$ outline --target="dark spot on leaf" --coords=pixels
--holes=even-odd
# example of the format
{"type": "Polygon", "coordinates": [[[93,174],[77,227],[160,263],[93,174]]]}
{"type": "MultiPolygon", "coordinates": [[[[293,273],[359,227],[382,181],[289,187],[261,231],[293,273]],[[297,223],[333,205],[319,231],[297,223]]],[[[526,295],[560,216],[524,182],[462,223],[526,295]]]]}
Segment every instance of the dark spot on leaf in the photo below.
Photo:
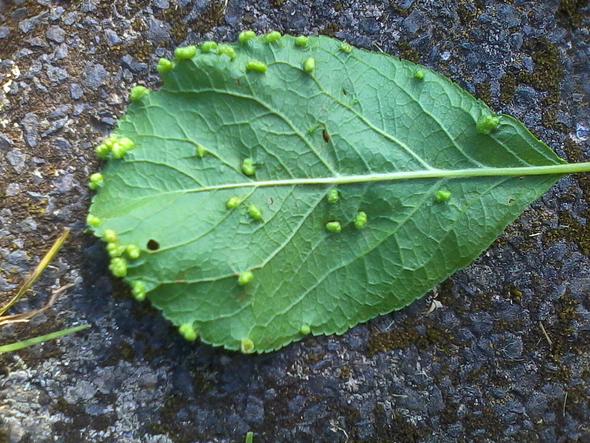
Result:
{"type": "Polygon", "coordinates": [[[159,243],[155,240],[154,239],[150,239],[147,243],[147,249],[151,251],[157,251],[160,247],[159,243]]]}
{"type": "Polygon", "coordinates": [[[326,143],[329,143],[331,138],[330,135],[326,129],[324,128],[322,132],[322,134],[323,138],[326,143]]]}

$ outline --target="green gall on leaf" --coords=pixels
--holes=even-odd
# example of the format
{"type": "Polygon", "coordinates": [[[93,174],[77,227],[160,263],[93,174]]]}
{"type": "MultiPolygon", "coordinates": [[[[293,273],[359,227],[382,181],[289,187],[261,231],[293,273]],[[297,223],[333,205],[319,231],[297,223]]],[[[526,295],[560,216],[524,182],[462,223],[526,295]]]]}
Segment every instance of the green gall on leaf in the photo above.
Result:
{"type": "Polygon", "coordinates": [[[126,246],[126,250],[125,252],[130,259],[137,259],[141,256],[141,251],[139,247],[135,245],[131,244],[126,246]]]}
{"type": "Polygon", "coordinates": [[[342,231],[342,227],[340,222],[336,221],[334,221],[326,223],[325,227],[326,231],[330,232],[331,233],[339,233],[342,231]]]}
{"type": "Polygon", "coordinates": [[[115,136],[111,136],[107,138],[102,142],[110,149],[112,149],[116,141],[116,137],[115,136]]]}
{"type": "Polygon", "coordinates": [[[491,115],[483,115],[477,122],[476,127],[477,131],[481,134],[488,135],[496,130],[500,124],[500,117],[491,115]]]}
{"type": "Polygon", "coordinates": [[[339,49],[343,52],[346,53],[351,53],[353,48],[352,47],[351,45],[345,42],[342,42],[339,49]]]}
{"type": "Polygon", "coordinates": [[[193,45],[189,46],[176,48],[175,52],[175,56],[176,60],[181,61],[191,60],[191,59],[197,55],[197,47],[193,45]]]}
{"type": "Polygon", "coordinates": [[[126,247],[118,244],[119,243],[108,243],[106,248],[108,253],[111,258],[117,257],[121,257],[125,252],[126,251],[126,247]]]}
{"type": "Polygon", "coordinates": [[[356,216],[354,221],[354,225],[357,230],[361,230],[365,228],[367,224],[368,220],[368,217],[366,213],[362,211],[359,211],[356,216]]]}
{"type": "Polygon", "coordinates": [[[217,50],[217,54],[221,56],[221,55],[225,55],[226,56],[231,60],[233,61],[237,56],[235,49],[233,47],[223,44],[225,45],[219,45],[217,50]]]}
{"type": "Polygon", "coordinates": [[[263,220],[263,216],[261,211],[258,207],[253,204],[249,205],[247,211],[249,216],[255,221],[259,222],[263,220]]]}
{"type": "Polygon", "coordinates": [[[240,33],[238,39],[241,44],[245,44],[252,40],[256,37],[256,33],[254,31],[250,30],[245,30],[240,33]]]}
{"type": "Polygon", "coordinates": [[[254,343],[252,340],[248,338],[244,338],[243,340],[242,338],[240,345],[240,349],[243,354],[250,354],[254,352],[254,347],[255,349],[254,343]]]}
{"type": "Polygon", "coordinates": [[[250,177],[255,175],[256,171],[256,170],[253,159],[249,158],[245,158],[242,163],[241,168],[242,171],[245,175],[250,177]]]}
{"type": "Polygon", "coordinates": [[[238,277],[238,284],[241,286],[245,286],[252,282],[254,278],[254,274],[250,271],[247,271],[240,273],[238,277]]]}
{"type": "Polygon", "coordinates": [[[202,145],[201,144],[197,144],[196,149],[196,154],[199,158],[203,158],[207,153],[208,152],[206,148],[202,145]]]}
{"type": "Polygon", "coordinates": [[[452,194],[450,191],[446,190],[438,190],[435,196],[435,200],[440,203],[449,201],[451,198],[452,194]]]}
{"type": "Polygon", "coordinates": [[[338,190],[339,189],[334,188],[330,190],[327,195],[327,199],[328,203],[333,204],[335,204],[339,202],[340,198],[340,194],[338,190]]]}
{"type": "Polygon", "coordinates": [[[124,150],[128,151],[134,148],[135,144],[131,139],[126,137],[122,137],[115,143],[115,147],[118,143],[124,150]]]}
{"type": "Polygon", "coordinates": [[[89,181],[88,185],[91,190],[96,190],[104,185],[104,178],[102,174],[100,173],[94,173],[89,177],[89,181]]]}
{"type": "Polygon", "coordinates": [[[256,60],[250,60],[246,65],[246,72],[266,73],[268,69],[268,66],[264,63],[260,61],[256,60]]]}
{"type": "Polygon", "coordinates": [[[310,74],[314,72],[315,68],[315,59],[311,57],[310,57],[306,59],[303,64],[303,69],[306,73],[310,74]]]}
{"type": "Polygon", "coordinates": [[[302,35],[295,38],[295,46],[302,48],[306,48],[308,46],[309,42],[309,38],[306,36],[305,36],[302,35]]]}
{"type": "Polygon", "coordinates": [[[113,242],[111,243],[107,243],[106,249],[110,257],[116,257],[122,255],[122,253],[119,253],[120,249],[119,250],[120,246],[117,242],[113,242]]]}
{"type": "Polygon", "coordinates": [[[269,44],[277,42],[281,39],[282,36],[280,32],[276,31],[271,31],[273,32],[270,32],[264,36],[264,41],[269,44]]]}
{"type": "Polygon", "coordinates": [[[419,69],[415,71],[414,76],[415,79],[420,81],[425,79],[425,71],[421,69],[419,69]]]}
{"type": "Polygon", "coordinates": [[[101,143],[95,148],[95,152],[98,158],[102,160],[106,160],[111,152],[111,148],[107,145],[105,143],[101,143]]]}
{"type": "Polygon", "coordinates": [[[186,340],[190,342],[194,342],[198,337],[198,333],[196,329],[194,327],[192,323],[186,323],[181,325],[178,329],[179,332],[182,337],[186,340]]]}
{"type": "Polygon", "coordinates": [[[105,242],[110,243],[115,243],[118,241],[118,237],[115,231],[111,229],[106,229],[103,234],[103,238],[105,242]]]}
{"type": "Polygon", "coordinates": [[[204,53],[209,53],[214,52],[217,48],[218,46],[216,42],[212,41],[207,41],[201,44],[201,51],[204,53]]]}
{"type": "Polygon", "coordinates": [[[131,281],[132,294],[135,299],[136,300],[140,302],[144,301],[146,298],[147,293],[145,285],[142,281],[133,281],[132,283],[131,281]]]}
{"type": "Polygon", "coordinates": [[[123,258],[118,257],[112,259],[109,268],[112,274],[116,277],[117,277],[121,278],[126,276],[127,274],[127,261],[123,258]]]}
{"type": "Polygon", "coordinates": [[[151,90],[146,87],[140,85],[136,85],[138,86],[135,86],[131,89],[129,97],[131,102],[135,102],[135,103],[139,102],[142,98],[150,94],[151,90]]]}
{"type": "Polygon", "coordinates": [[[112,150],[112,154],[113,158],[117,159],[121,159],[126,155],[128,151],[122,145],[117,142],[113,146],[112,150]]]}
{"type": "Polygon", "coordinates": [[[302,325],[299,331],[301,335],[308,335],[311,333],[311,329],[309,325],[305,324],[303,325],[302,325]]]}
{"type": "Polygon", "coordinates": [[[94,215],[90,214],[88,214],[86,221],[88,226],[95,228],[99,227],[102,223],[102,220],[98,217],[94,215]]]}
{"type": "Polygon", "coordinates": [[[171,72],[175,68],[175,63],[165,58],[161,58],[158,63],[156,68],[159,74],[164,74],[171,72]]]}
{"type": "Polygon", "coordinates": [[[240,198],[236,196],[232,196],[234,197],[229,198],[226,203],[226,208],[229,209],[234,209],[238,207],[241,203],[242,202],[241,198],[240,198]]]}

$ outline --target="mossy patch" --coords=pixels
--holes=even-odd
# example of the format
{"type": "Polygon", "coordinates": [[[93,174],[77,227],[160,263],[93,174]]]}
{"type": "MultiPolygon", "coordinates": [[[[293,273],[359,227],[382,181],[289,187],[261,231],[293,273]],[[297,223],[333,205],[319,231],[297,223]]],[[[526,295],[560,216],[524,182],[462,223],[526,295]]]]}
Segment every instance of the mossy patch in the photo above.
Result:
{"type": "Polygon", "coordinates": [[[477,85],[476,86],[476,96],[481,100],[488,105],[491,105],[492,103],[491,85],[489,82],[485,82],[477,85]]]}
{"type": "Polygon", "coordinates": [[[530,51],[535,67],[532,73],[521,73],[518,79],[522,82],[528,84],[536,89],[547,93],[544,103],[543,121],[543,125],[548,128],[562,132],[566,132],[567,128],[557,120],[557,113],[560,100],[560,88],[564,73],[560,55],[559,48],[545,38],[536,38],[528,41],[525,45],[525,49],[530,51]]]}
{"type": "Polygon", "coordinates": [[[515,92],[518,85],[518,78],[516,74],[510,73],[506,73],[502,78],[500,82],[500,101],[506,104],[511,103],[514,97],[515,92]]]}
{"type": "Polygon", "coordinates": [[[435,324],[426,325],[426,331],[424,334],[420,333],[416,327],[424,319],[414,318],[397,325],[389,331],[373,331],[368,341],[367,355],[371,357],[380,352],[386,352],[397,349],[404,349],[414,345],[420,349],[428,349],[434,347],[439,351],[446,355],[450,355],[454,353],[461,343],[456,339],[452,331],[443,328],[435,324]]]}
{"type": "Polygon", "coordinates": [[[335,37],[337,32],[340,30],[337,24],[335,23],[329,23],[322,29],[320,33],[327,36],[331,37],[335,37]]]}
{"type": "Polygon", "coordinates": [[[558,9],[556,13],[556,17],[563,23],[569,27],[574,28],[578,28],[582,23],[583,15],[580,9],[587,5],[587,0],[561,0],[558,9]]]}
{"type": "Polygon", "coordinates": [[[416,63],[420,63],[420,53],[407,42],[405,41],[400,41],[398,44],[398,49],[400,58],[416,63]]]}

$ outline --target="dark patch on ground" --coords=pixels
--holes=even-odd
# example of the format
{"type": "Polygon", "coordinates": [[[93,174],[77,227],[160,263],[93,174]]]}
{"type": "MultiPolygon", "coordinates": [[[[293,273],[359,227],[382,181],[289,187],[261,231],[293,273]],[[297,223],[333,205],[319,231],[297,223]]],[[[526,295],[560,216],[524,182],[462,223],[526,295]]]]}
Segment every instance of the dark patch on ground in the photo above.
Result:
{"type": "Polygon", "coordinates": [[[588,281],[590,177],[586,175],[566,178],[524,214],[476,263],[447,280],[434,294],[408,308],[357,327],[340,337],[313,337],[271,355],[246,357],[184,342],[153,308],[130,301],[128,289],[108,276],[103,248],[82,233],[88,198],[85,181],[98,166],[91,148],[110,129],[125,107],[129,88],[137,82],[156,88],[155,63],[179,43],[233,39],[244,28],[334,35],[361,47],[378,48],[445,73],[495,109],[522,118],[537,135],[570,161],[588,160],[590,147],[582,127],[590,126],[584,78],[587,56],[588,6],[578,1],[544,2],[472,2],[460,0],[439,4],[407,1],[373,2],[229,1],[150,1],[150,8],[137,1],[98,2],[89,0],[46,5],[33,1],[9,5],[0,21],[11,33],[0,42],[0,86],[13,79],[8,93],[0,88],[3,123],[0,132],[12,142],[7,150],[0,139],[0,284],[17,285],[65,226],[73,228],[72,240],[20,310],[40,306],[54,288],[72,282],[76,284],[46,317],[31,326],[2,330],[9,339],[48,332],[83,320],[93,324],[88,332],[0,359],[0,401],[5,406],[0,419],[0,441],[152,441],[238,441],[251,429],[261,441],[413,441],[493,440],[498,441],[586,441],[589,437],[590,363],[588,281]],[[31,111],[39,117],[37,147],[25,143],[21,123],[31,111]],[[46,39],[50,25],[63,28],[68,56],[59,58],[60,44],[46,39]],[[87,69],[100,63],[107,75],[96,88],[86,84],[87,69]],[[24,169],[19,173],[6,161],[6,152],[14,148],[26,156],[24,169]],[[46,74],[49,66],[65,69],[69,77],[55,83],[46,74]],[[20,32],[19,23],[47,11],[31,30],[20,32]],[[62,107],[67,124],[46,134],[62,117],[51,115],[62,107]],[[73,99],[71,87],[78,84],[84,95],[73,99]],[[425,315],[433,298],[443,306],[425,315]],[[8,184],[20,187],[16,194],[8,195],[8,184]],[[114,31],[118,39],[107,40],[106,30],[114,31]],[[13,65],[17,65],[21,76],[13,78],[13,65]]]}

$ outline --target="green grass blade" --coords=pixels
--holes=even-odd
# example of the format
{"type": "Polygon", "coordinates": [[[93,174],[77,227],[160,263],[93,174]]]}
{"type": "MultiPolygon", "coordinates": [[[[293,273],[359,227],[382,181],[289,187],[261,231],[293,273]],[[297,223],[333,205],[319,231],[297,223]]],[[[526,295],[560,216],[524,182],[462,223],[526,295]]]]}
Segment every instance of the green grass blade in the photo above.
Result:
{"type": "Polygon", "coordinates": [[[74,327],[65,329],[44,335],[36,337],[5,345],[0,346],[0,354],[17,351],[31,346],[60,338],[90,328],[90,325],[86,324],[74,327]]]}

